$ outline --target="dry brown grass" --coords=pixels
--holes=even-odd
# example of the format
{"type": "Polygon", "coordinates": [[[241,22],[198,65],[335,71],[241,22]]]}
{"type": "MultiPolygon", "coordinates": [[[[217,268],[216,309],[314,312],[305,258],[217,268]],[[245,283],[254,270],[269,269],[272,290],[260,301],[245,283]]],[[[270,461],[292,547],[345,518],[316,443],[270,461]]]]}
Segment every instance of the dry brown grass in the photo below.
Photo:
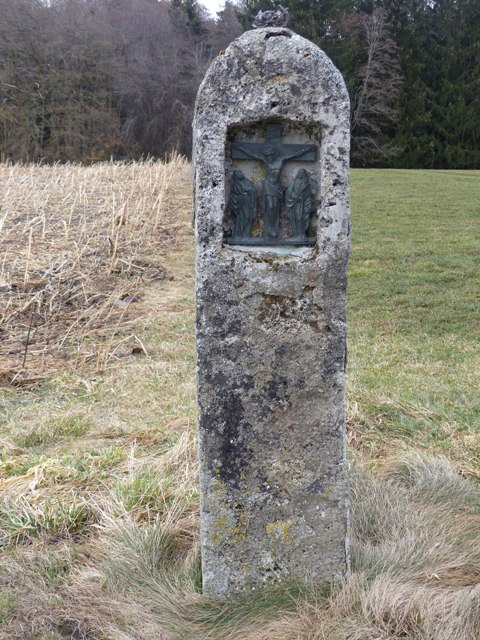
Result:
{"type": "Polygon", "coordinates": [[[161,253],[173,243],[184,220],[179,221],[179,213],[188,206],[190,196],[177,188],[179,180],[187,180],[190,165],[177,156],[169,163],[153,162],[124,164],[106,163],[88,167],[76,165],[34,166],[0,165],[2,192],[0,211],[0,336],[2,347],[0,383],[21,384],[36,382],[58,373],[59,368],[78,368],[89,362],[100,370],[112,359],[143,351],[142,343],[123,328],[141,313],[143,286],[149,282],[170,277],[161,253]]]}
{"type": "MultiPolygon", "coordinates": [[[[358,467],[352,473],[352,572],[329,593],[319,590],[300,590],[292,584],[236,603],[225,604],[208,601],[198,592],[198,512],[197,479],[191,436],[186,433],[162,460],[155,461],[160,481],[169,476],[175,480],[157,501],[157,511],[139,519],[134,510],[127,511],[111,496],[96,504],[100,525],[97,537],[79,546],[73,559],[71,544],[30,547],[23,553],[15,552],[2,561],[3,583],[21,574],[28,585],[15,612],[32,635],[22,635],[11,619],[8,638],[48,638],[37,631],[55,630],[56,638],[82,638],[104,640],[140,640],[154,638],[169,640],[477,640],[480,633],[480,555],[479,538],[480,491],[471,483],[457,474],[447,460],[417,455],[394,462],[381,477],[358,467]],[[440,470],[447,476],[444,483],[440,470]]],[[[132,475],[139,472],[146,460],[130,470],[132,475]]]]}

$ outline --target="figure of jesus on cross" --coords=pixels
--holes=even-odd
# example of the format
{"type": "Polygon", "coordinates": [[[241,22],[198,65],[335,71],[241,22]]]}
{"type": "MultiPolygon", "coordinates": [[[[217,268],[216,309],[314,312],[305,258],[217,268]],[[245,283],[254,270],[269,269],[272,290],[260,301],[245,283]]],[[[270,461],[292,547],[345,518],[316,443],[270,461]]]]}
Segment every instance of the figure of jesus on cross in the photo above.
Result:
{"type": "Polygon", "coordinates": [[[266,124],[266,135],[267,139],[265,143],[232,143],[232,159],[256,159],[264,162],[265,166],[264,195],[264,229],[263,233],[264,239],[271,242],[278,237],[280,222],[280,209],[283,192],[283,187],[281,179],[281,174],[285,161],[295,159],[301,161],[316,161],[316,146],[312,144],[285,144],[281,142],[281,124],[266,124]]]}

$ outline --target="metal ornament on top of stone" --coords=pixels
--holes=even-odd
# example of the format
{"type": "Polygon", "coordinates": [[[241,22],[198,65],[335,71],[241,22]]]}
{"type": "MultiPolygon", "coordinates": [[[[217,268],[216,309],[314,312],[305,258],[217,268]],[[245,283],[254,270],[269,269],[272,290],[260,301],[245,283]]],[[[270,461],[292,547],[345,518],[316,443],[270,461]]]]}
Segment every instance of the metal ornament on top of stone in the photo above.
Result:
{"type": "Polygon", "coordinates": [[[225,214],[235,216],[235,226],[233,235],[226,238],[227,244],[240,245],[291,245],[298,246],[315,244],[315,238],[307,236],[311,215],[315,209],[313,196],[312,182],[305,170],[299,170],[297,176],[290,184],[287,189],[288,198],[290,205],[286,202],[287,214],[293,236],[279,237],[280,215],[283,197],[282,171],[285,161],[292,160],[314,162],[317,158],[317,149],[315,144],[286,144],[281,141],[281,124],[268,123],[266,127],[266,143],[246,143],[234,142],[231,146],[231,159],[242,160],[256,159],[263,162],[265,166],[265,179],[263,183],[263,206],[264,220],[262,236],[251,236],[251,226],[257,214],[256,207],[256,198],[252,197],[255,187],[237,168],[233,173],[231,191],[225,214]],[[292,202],[292,193],[295,193],[295,203],[292,202]],[[302,183],[301,190],[298,183],[302,183]]]}
{"type": "Polygon", "coordinates": [[[272,26],[277,27],[282,27],[287,25],[289,20],[289,9],[278,4],[276,10],[260,10],[257,14],[252,25],[255,28],[272,26]]]}

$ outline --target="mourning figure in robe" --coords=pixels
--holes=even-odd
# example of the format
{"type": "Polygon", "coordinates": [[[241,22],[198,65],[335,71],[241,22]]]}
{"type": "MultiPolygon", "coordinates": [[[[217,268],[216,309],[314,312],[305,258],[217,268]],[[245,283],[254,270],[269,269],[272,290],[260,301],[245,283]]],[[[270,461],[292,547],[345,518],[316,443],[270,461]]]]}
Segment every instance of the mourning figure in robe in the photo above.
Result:
{"type": "Polygon", "coordinates": [[[310,225],[310,218],[315,209],[314,193],[311,184],[310,177],[305,169],[300,169],[295,177],[286,190],[285,198],[286,214],[293,234],[293,238],[300,240],[305,240],[308,229],[310,225]]]}
{"type": "Polygon", "coordinates": [[[235,222],[233,239],[241,239],[250,237],[252,223],[256,216],[257,205],[256,200],[256,186],[249,180],[248,180],[240,170],[234,170],[232,177],[232,182],[229,200],[226,211],[227,216],[235,216],[235,222]]]}

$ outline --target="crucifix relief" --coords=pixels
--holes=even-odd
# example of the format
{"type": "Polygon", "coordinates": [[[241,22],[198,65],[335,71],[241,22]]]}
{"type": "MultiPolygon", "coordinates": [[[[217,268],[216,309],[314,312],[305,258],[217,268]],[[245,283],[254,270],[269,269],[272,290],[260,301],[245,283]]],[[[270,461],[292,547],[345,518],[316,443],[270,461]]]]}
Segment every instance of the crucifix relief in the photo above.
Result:
{"type": "Polygon", "coordinates": [[[317,149],[315,144],[299,144],[283,143],[281,139],[282,133],[280,124],[266,124],[266,142],[233,142],[231,148],[231,159],[236,160],[258,160],[264,163],[265,177],[263,184],[263,211],[264,221],[262,237],[252,237],[250,231],[253,221],[257,214],[256,208],[255,185],[243,175],[239,169],[235,169],[233,174],[230,197],[226,210],[226,214],[235,218],[235,228],[232,236],[225,241],[229,244],[254,245],[313,245],[315,240],[306,235],[314,205],[312,185],[305,178],[307,172],[301,169],[288,187],[286,205],[289,223],[292,235],[287,237],[279,237],[281,208],[284,201],[284,186],[282,182],[282,170],[286,161],[291,160],[313,162],[317,159],[317,149]],[[296,200],[292,200],[291,194],[295,194],[296,200]]]}

